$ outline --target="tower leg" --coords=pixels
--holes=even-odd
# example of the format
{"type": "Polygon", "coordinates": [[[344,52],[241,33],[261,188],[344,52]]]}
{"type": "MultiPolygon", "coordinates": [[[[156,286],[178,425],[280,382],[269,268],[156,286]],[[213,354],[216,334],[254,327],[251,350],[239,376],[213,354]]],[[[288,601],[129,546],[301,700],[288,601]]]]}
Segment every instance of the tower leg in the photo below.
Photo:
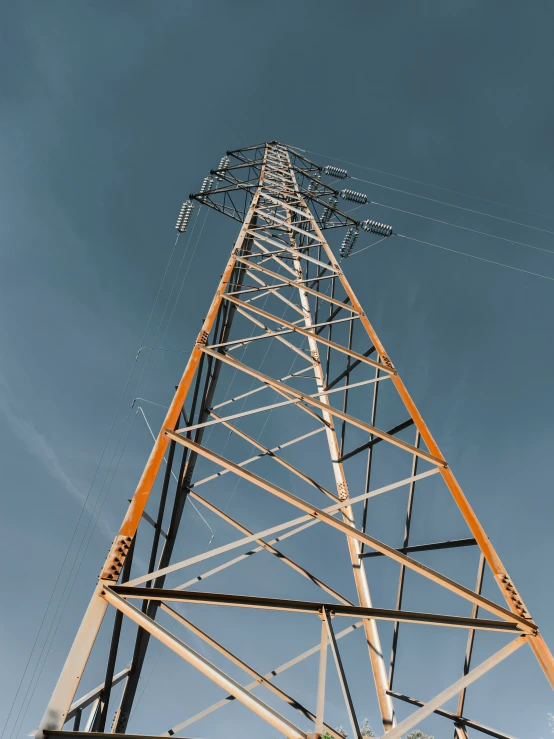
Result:
{"type": "Polygon", "coordinates": [[[54,730],[62,728],[83,673],[106,611],[108,603],[100,595],[103,585],[101,581],[95,590],[73,643],[39,728],[35,739],[44,739],[43,731],[47,729],[54,730]]]}

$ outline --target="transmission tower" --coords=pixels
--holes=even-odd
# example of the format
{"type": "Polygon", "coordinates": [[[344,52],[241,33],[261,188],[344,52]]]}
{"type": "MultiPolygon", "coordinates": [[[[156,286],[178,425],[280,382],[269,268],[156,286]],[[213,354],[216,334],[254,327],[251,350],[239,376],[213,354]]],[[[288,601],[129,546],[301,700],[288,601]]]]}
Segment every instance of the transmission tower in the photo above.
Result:
{"type": "MultiPolygon", "coordinates": [[[[361,229],[387,238],[393,228],[370,219],[356,220],[340,202],[366,204],[365,194],[332,186],[348,173],[335,167],[320,167],[287,146],[272,142],[229,152],[180,211],[176,229],[185,231],[194,207],[211,207],[242,225],[168,411],[121,526],[101,570],[101,574],[36,736],[40,737],[125,735],[150,642],[153,638],[222,689],[220,700],[169,728],[161,724],[158,735],[181,734],[187,727],[235,701],[290,739],[316,738],[326,732],[339,739],[326,700],[326,678],[336,668],[334,704],[344,700],[353,738],[361,736],[340,641],[355,630],[361,640],[356,660],[368,660],[384,735],[398,739],[433,713],[444,718],[446,729],[459,739],[478,734],[508,739],[506,735],[467,717],[465,709],[469,686],[499,664],[510,670],[510,655],[521,647],[530,649],[553,687],[554,661],[538,629],[347,280],[323,233],[347,228],[340,251],[347,258],[361,229]],[[260,661],[270,642],[281,640],[284,663],[263,674],[206,632],[193,614],[201,605],[231,616],[239,627],[246,609],[275,613],[284,625],[259,640],[260,661]],[[445,631],[468,635],[460,652],[458,679],[424,702],[413,674],[402,674],[402,649],[416,647],[419,635],[445,631]],[[193,504],[240,533],[230,541],[175,562],[175,545],[183,517],[193,504]],[[467,536],[451,540],[446,523],[441,540],[414,544],[417,520],[429,513],[428,489],[448,498],[467,536]],[[261,567],[276,562],[307,590],[305,599],[276,598],[270,574],[254,594],[248,578],[239,573],[254,557],[261,567]],[[76,693],[107,610],[114,614],[110,647],[103,656],[106,677],[99,686],[76,699],[76,693]],[[314,706],[278,687],[282,674],[312,656],[314,706]],[[442,573],[449,551],[455,548],[461,563],[464,550],[475,553],[476,584],[473,589],[442,573]],[[309,649],[298,655],[286,652],[294,618],[310,619],[315,637],[309,649]],[[257,530],[242,524],[221,507],[221,490],[233,484],[257,530]],[[218,659],[241,669],[247,679],[238,681],[186,642],[187,633],[202,641],[218,659]],[[306,554],[320,542],[316,573],[289,552],[287,540],[306,541],[306,554]],[[152,543],[148,569],[131,566],[138,527],[152,543]],[[437,608],[410,610],[412,592],[431,587],[437,608]],[[132,654],[121,654],[120,636],[125,619],[137,626],[132,654]],[[389,545],[376,536],[381,529],[377,504],[390,500],[389,545]],[[371,591],[393,588],[395,607],[374,606],[371,591]],[[495,638],[488,657],[474,666],[474,644],[495,638]],[[224,592],[230,567],[240,582],[240,594],[224,592]],[[482,594],[486,576],[501,599],[482,594]],[[115,687],[124,683],[119,705],[114,705],[115,687]],[[443,615],[441,603],[448,603],[457,615],[443,615]],[[192,577],[189,567],[200,563],[204,571],[192,577]],[[451,699],[458,699],[455,711],[443,709],[451,699]],[[403,693],[394,688],[401,678],[403,693]]],[[[450,663],[456,657],[450,649],[434,658],[450,663]]]]}

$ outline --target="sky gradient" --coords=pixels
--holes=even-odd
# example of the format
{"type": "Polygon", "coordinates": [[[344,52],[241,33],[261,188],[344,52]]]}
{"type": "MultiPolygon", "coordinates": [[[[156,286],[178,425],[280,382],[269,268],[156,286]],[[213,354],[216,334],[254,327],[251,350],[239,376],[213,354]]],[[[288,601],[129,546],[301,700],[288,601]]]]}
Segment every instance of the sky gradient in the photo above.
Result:
{"type": "MultiPolygon", "coordinates": [[[[4,641],[0,715],[7,717],[22,674],[24,679],[5,735],[25,736],[39,720],[150,445],[147,429],[137,416],[120,460],[115,445],[142,375],[141,397],[166,403],[187,354],[157,353],[148,366],[142,351],[99,471],[97,465],[175,241],[174,223],[181,203],[228,149],[274,139],[328,156],[307,155],[322,163],[355,162],[346,166],[355,177],[498,216],[491,218],[361,182],[350,182],[382,205],[367,210],[368,217],[391,223],[399,233],[551,278],[545,279],[407,240],[393,238],[347,261],[344,270],[550,646],[554,647],[552,572],[553,399],[551,388],[554,258],[552,157],[551,34],[554,10],[547,2],[342,2],[187,2],[22,2],[2,9],[1,175],[0,368],[0,436],[4,453],[1,535],[10,602],[2,614],[4,641]],[[504,237],[498,240],[391,209],[385,205],[504,237]],[[464,196],[365,169],[361,165],[472,195],[464,196]],[[33,648],[51,593],[55,595],[33,648]]],[[[175,254],[145,342],[185,353],[193,342],[236,234],[235,225],[210,212],[199,241],[192,240],[187,255],[175,254]]],[[[523,739],[546,736],[553,695],[537,665],[526,655],[517,665],[526,682],[523,698],[508,684],[496,726],[523,739]]],[[[377,726],[377,714],[368,706],[368,718],[377,726]]]]}

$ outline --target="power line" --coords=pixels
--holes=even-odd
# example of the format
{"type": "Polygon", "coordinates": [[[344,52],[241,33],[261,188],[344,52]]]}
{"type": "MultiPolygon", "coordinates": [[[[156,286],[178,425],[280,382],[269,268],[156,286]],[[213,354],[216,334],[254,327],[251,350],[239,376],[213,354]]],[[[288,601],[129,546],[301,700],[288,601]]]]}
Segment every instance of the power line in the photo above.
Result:
{"type": "Polygon", "coordinates": [[[518,245],[526,247],[551,254],[554,254],[554,251],[553,251],[523,242],[516,241],[508,238],[492,234],[456,224],[402,209],[374,201],[372,201],[372,204],[382,207],[400,212],[453,227],[470,232],[508,242],[514,245],[518,245]]]}
{"type": "MultiPolygon", "coordinates": [[[[131,413],[132,405],[125,419],[110,462],[100,489],[92,514],[92,528],[87,527],[68,577],[68,583],[71,578],[71,585],[64,588],[52,622],[21,706],[14,727],[14,731],[18,729],[17,723],[26,701],[28,705],[32,699],[37,685],[49,655],[51,647],[58,631],[61,620],[61,615],[65,612],[72,586],[81,568],[95,529],[97,525],[129,439],[133,424],[134,416],[128,429],[127,434],[117,461],[113,467],[117,452],[124,435],[131,413]],[[42,663],[34,687],[31,688],[41,661],[42,663]],[[54,624],[56,624],[53,634],[50,638],[54,624]],[[26,700],[30,689],[31,693],[28,701],[26,700]],[[43,655],[48,643],[48,647],[43,660],[43,655]],[[96,514],[96,509],[100,502],[100,506],[96,514]],[[111,478],[108,482],[111,471],[111,478]],[[56,618],[59,612],[60,617],[56,618]],[[107,487],[104,491],[107,482],[107,487]]],[[[201,207],[197,213],[190,236],[182,256],[170,294],[154,339],[155,344],[170,301],[200,214],[201,207]]],[[[153,307],[140,346],[142,348],[169,269],[170,264],[179,238],[178,234],[153,307]]],[[[141,350],[140,348],[135,358],[131,372],[115,416],[110,435],[121,408],[122,403],[141,350]]],[[[183,280],[183,284],[187,277],[191,262],[207,218],[207,211],[183,280]]],[[[151,351],[141,374],[137,388],[137,394],[142,384],[152,353],[151,351]]],[[[26,716],[26,710],[21,719],[19,726],[26,716]]],[[[97,471],[103,458],[101,456],[97,471]]]]}
{"type": "Polygon", "coordinates": [[[388,236],[385,236],[377,241],[361,249],[359,249],[349,255],[349,258],[366,250],[380,243],[385,240],[388,236]]]}
{"type": "Polygon", "coordinates": [[[449,248],[426,241],[402,234],[395,234],[396,236],[414,241],[420,243],[432,246],[436,248],[472,258],[485,262],[534,276],[551,281],[554,281],[554,277],[550,277],[542,274],[519,268],[495,261],[449,248]]]}
{"type": "Polygon", "coordinates": [[[534,212],[509,204],[498,201],[488,199],[475,195],[418,180],[400,175],[353,162],[313,151],[308,149],[304,149],[299,147],[289,146],[289,148],[323,157],[371,171],[390,176],[400,179],[429,187],[475,199],[480,201],[513,209],[536,216],[554,220],[552,216],[534,212]]]}
{"type": "Polygon", "coordinates": [[[362,178],[352,176],[351,179],[359,181],[379,187],[415,197],[472,213],[481,215],[508,223],[554,235],[554,231],[549,230],[515,221],[473,209],[468,208],[425,196],[371,181],[366,180],[362,178]]]}
{"type": "MultiPolygon", "coordinates": [[[[80,523],[88,502],[109,442],[113,431],[138,360],[138,351],[129,373],[106,439],[101,452],[95,471],[80,512],[71,538],[59,571],[35,639],[9,712],[4,725],[5,730],[7,727],[18,697],[42,629],[56,589],[59,583],[80,523]]],[[[143,346],[164,284],[167,276],[170,264],[173,258],[180,234],[178,233],[167,264],[139,346],[143,346]]],[[[11,735],[17,730],[19,719],[40,662],[59,608],[56,608],[56,612],[48,632],[34,671],[13,726],[11,735]]]]}

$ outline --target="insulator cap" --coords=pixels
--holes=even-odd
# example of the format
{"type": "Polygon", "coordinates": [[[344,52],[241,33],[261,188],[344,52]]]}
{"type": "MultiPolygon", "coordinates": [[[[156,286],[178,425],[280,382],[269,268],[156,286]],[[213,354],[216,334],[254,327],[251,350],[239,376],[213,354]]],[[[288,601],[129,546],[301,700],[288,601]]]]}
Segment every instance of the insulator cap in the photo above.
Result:
{"type": "MultiPolygon", "coordinates": [[[[226,156],[223,156],[219,164],[218,169],[219,170],[225,170],[229,166],[230,160],[229,156],[225,155],[226,156]]],[[[221,181],[223,179],[220,175],[216,175],[216,179],[221,181]]]]}
{"type": "Polygon", "coordinates": [[[368,220],[363,221],[360,225],[363,230],[385,236],[391,236],[393,232],[392,226],[378,222],[377,221],[368,219],[368,220]]]}
{"type": "Polygon", "coordinates": [[[324,174],[333,177],[340,179],[344,179],[348,177],[348,173],[346,170],[331,165],[327,165],[323,170],[324,174]]]}
{"type": "Polygon", "coordinates": [[[190,200],[184,203],[180,210],[176,225],[177,230],[182,233],[186,230],[192,212],[194,207],[194,203],[190,200]]]}
{"type": "Polygon", "coordinates": [[[311,179],[307,189],[307,193],[313,193],[317,192],[317,188],[321,183],[321,174],[318,172],[316,172],[312,175],[313,179],[311,179]]]}
{"type": "Polygon", "coordinates": [[[328,204],[325,208],[323,212],[320,220],[321,220],[322,225],[325,225],[333,214],[333,211],[338,202],[338,200],[334,195],[329,198],[328,204]]]}
{"type": "Polygon", "coordinates": [[[209,177],[204,178],[200,191],[200,193],[205,193],[209,192],[212,188],[214,183],[214,178],[211,176],[207,176],[209,177]]]}
{"type": "Polygon", "coordinates": [[[361,204],[366,204],[368,201],[367,194],[361,193],[347,189],[343,189],[340,193],[341,198],[354,202],[361,204]]]}
{"type": "Polygon", "coordinates": [[[343,258],[347,258],[350,254],[359,234],[358,230],[352,226],[347,232],[343,240],[342,244],[340,248],[340,256],[343,258]]]}

